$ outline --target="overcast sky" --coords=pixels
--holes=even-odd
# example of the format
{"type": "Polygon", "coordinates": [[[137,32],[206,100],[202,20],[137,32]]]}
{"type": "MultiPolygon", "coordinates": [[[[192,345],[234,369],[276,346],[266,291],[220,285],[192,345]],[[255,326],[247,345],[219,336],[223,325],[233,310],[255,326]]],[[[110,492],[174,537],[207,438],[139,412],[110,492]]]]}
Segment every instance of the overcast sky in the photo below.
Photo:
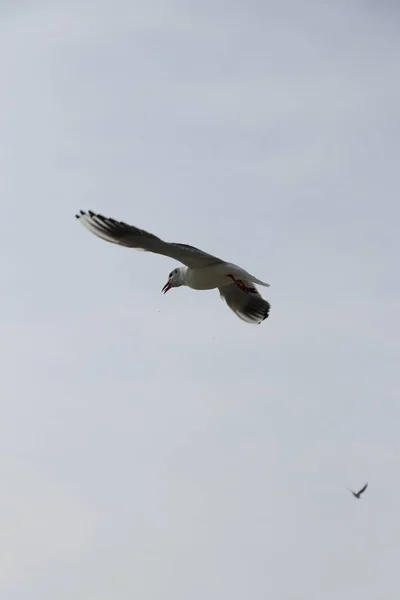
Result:
{"type": "Polygon", "coordinates": [[[5,600],[350,600],[399,600],[400,493],[399,298],[400,9],[396,1],[197,1],[3,1],[0,13],[0,57],[3,89],[0,96],[1,238],[0,597],[5,600]],[[220,301],[218,291],[174,290],[164,297],[160,292],[175,261],[110,245],[89,234],[73,217],[78,209],[93,209],[149,230],[166,239],[191,244],[237,263],[272,285],[264,292],[271,304],[270,318],[259,326],[245,325],[220,301]],[[359,488],[368,480],[370,487],[359,502],[345,488],[359,488]]]}

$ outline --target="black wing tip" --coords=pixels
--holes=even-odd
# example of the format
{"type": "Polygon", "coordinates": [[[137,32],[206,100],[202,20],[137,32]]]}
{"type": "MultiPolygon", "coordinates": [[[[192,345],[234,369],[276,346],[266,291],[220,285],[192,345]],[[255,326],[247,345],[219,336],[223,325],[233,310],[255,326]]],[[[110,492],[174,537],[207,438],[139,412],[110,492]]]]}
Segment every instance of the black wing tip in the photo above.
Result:
{"type": "Polygon", "coordinates": [[[271,307],[269,303],[268,302],[265,308],[264,315],[262,321],[266,320],[268,318],[270,310],[271,307]]]}
{"type": "Polygon", "coordinates": [[[242,311],[237,311],[233,309],[236,314],[241,318],[248,323],[261,325],[261,323],[267,319],[269,315],[270,308],[270,304],[266,301],[262,299],[262,306],[254,308],[249,305],[242,311]]]}
{"type": "Polygon", "coordinates": [[[269,314],[269,308],[271,307],[268,307],[264,310],[262,310],[258,312],[253,312],[248,315],[252,320],[255,323],[260,325],[268,318],[269,314]]]}
{"type": "Polygon", "coordinates": [[[99,216],[91,210],[86,211],[82,210],[80,210],[79,213],[76,213],[75,216],[76,219],[80,219],[82,217],[88,216],[92,217],[99,216]]]}
{"type": "Polygon", "coordinates": [[[109,226],[118,226],[118,227],[122,226],[125,228],[129,228],[130,226],[126,224],[126,223],[122,221],[118,221],[114,218],[106,217],[103,215],[90,210],[87,211],[81,210],[75,214],[75,218],[79,220],[80,218],[85,217],[89,217],[97,222],[96,224],[98,225],[98,221],[101,221],[104,225],[109,226]]]}

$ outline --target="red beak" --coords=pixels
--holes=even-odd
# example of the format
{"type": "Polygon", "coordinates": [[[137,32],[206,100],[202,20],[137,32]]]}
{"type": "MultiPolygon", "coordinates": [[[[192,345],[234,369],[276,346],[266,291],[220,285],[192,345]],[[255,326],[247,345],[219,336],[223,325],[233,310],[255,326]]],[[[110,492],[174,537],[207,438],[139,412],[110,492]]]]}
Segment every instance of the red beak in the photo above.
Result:
{"type": "Polygon", "coordinates": [[[169,280],[164,286],[161,291],[165,294],[167,292],[172,288],[172,286],[169,280]]]}

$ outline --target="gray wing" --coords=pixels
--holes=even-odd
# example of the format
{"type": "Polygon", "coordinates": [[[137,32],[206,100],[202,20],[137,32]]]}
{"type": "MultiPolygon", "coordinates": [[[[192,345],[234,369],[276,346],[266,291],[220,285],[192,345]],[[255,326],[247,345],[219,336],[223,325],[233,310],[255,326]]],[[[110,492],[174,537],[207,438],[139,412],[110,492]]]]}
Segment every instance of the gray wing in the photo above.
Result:
{"type": "Polygon", "coordinates": [[[258,291],[251,282],[243,281],[244,284],[252,290],[250,291],[245,291],[238,287],[236,283],[229,284],[219,288],[220,296],[224,299],[231,310],[240,318],[248,323],[255,324],[259,324],[269,316],[270,304],[264,300],[258,291]]]}
{"type": "Polygon", "coordinates": [[[91,211],[82,211],[74,216],[89,230],[96,235],[106,241],[128,247],[146,251],[170,257],[191,268],[206,266],[226,262],[192,246],[184,244],[166,242],[154,235],[129,224],[109,218],[91,211]]]}

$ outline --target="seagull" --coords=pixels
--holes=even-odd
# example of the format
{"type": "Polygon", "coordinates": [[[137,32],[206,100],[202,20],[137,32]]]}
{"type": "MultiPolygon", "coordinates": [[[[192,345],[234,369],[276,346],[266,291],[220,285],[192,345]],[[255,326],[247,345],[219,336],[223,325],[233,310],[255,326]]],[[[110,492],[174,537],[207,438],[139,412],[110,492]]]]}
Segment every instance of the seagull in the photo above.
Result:
{"type": "Polygon", "coordinates": [[[268,317],[270,305],[259,293],[254,284],[269,287],[268,284],[251,275],[246,271],[235,264],[229,263],[192,246],[185,244],[167,242],[148,232],[123,222],[93,212],[81,210],[75,217],[90,231],[106,241],[123,246],[167,256],[180,262],[185,266],[172,270],[169,274],[167,282],[161,290],[164,294],[174,287],[187,286],[195,290],[209,290],[217,288],[230,309],[240,318],[248,323],[259,324],[268,317]]]}
{"type": "Polygon", "coordinates": [[[359,492],[354,492],[354,491],[348,488],[348,490],[352,493],[355,498],[360,499],[361,499],[361,496],[365,491],[367,489],[368,483],[366,483],[363,488],[358,491],[359,492]]]}

